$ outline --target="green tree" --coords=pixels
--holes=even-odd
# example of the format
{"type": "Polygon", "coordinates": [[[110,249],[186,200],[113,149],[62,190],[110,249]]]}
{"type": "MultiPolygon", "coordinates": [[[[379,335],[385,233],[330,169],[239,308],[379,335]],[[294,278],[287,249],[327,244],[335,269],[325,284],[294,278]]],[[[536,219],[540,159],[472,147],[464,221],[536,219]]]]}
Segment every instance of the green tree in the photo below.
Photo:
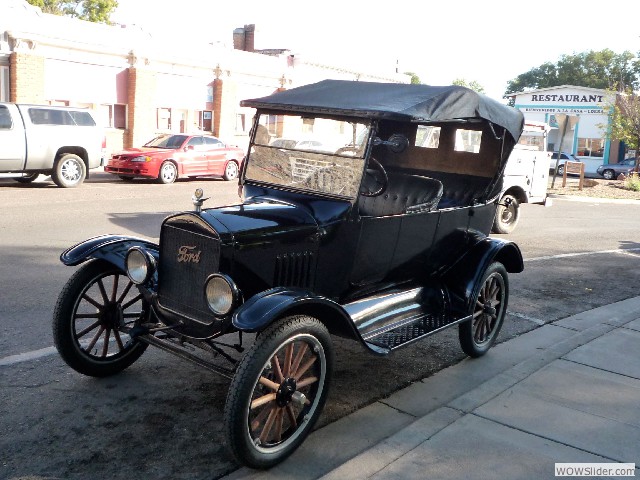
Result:
{"type": "Polygon", "coordinates": [[[484,87],[477,82],[478,81],[473,80],[469,82],[464,79],[460,78],[456,78],[458,79],[453,80],[452,84],[454,85],[466,87],[483,94],[485,93],[484,87]]]}
{"type": "Polygon", "coordinates": [[[419,77],[416,73],[412,72],[406,72],[403,74],[410,76],[411,78],[411,84],[420,84],[422,83],[419,77]]]}
{"type": "Polygon", "coordinates": [[[607,139],[623,141],[630,148],[636,150],[636,164],[635,171],[637,172],[639,167],[637,159],[640,158],[640,97],[634,93],[632,88],[621,85],[619,92],[612,92],[617,94],[615,104],[610,107],[610,121],[609,125],[597,125],[605,129],[607,139]]]}
{"type": "Polygon", "coordinates": [[[557,63],[546,62],[541,65],[521,74],[509,81],[505,93],[505,97],[522,91],[567,85],[571,85],[602,89],[612,89],[617,90],[620,85],[625,85],[637,90],[640,86],[640,59],[628,51],[618,54],[609,49],[598,51],[589,51],[571,55],[562,55],[557,63]]]}
{"type": "Polygon", "coordinates": [[[113,12],[118,6],[118,0],[27,0],[30,4],[40,8],[43,12],[58,15],[62,15],[98,23],[102,23],[111,24],[110,17],[113,12]]]}

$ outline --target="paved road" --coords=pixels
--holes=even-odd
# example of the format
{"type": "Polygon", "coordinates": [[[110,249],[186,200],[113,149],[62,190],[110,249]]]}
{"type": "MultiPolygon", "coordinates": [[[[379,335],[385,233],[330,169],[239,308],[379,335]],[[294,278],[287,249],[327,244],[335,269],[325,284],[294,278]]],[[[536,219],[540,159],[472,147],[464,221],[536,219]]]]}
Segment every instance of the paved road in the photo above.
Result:
{"type": "MultiPolygon", "coordinates": [[[[49,180],[26,186],[0,179],[0,202],[4,209],[0,222],[0,459],[0,478],[31,474],[43,476],[86,478],[93,476],[124,478],[144,471],[154,478],[216,478],[236,467],[223,448],[219,428],[228,382],[158,351],[149,350],[141,360],[118,377],[100,380],[85,378],[69,370],[51,350],[50,315],[59,290],[73,270],[60,264],[57,259],[63,249],[90,236],[106,233],[125,233],[157,239],[161,219],[175,211],[191,208],[190,197],[197,186],[213,197],[209,206],[237,201],[237,186],[217,180],[186,181],[167,186],[144,181],[127,184],[100,172],[79,189],[56,189],[49,180]],[[44,355],[30,361],[22,361],[21,354],[44,355]]],[[[509,238],[521,245],[526,261],[525,273],[511,276],[510,314],[500,338],[510,338],[537,327],[541,322],[561,318],[604,304],[638,295],[640,280],[640,232],[637,228],[640,206],[558,201],[550,208],[524,205],[522,223],[509,238]]],[[[331,395],[320,424],[331,421],[462,359],[454,330],[402,350],[388,358],[372,357],[354,343],[336,340],[337,362],[331,395]]]]}

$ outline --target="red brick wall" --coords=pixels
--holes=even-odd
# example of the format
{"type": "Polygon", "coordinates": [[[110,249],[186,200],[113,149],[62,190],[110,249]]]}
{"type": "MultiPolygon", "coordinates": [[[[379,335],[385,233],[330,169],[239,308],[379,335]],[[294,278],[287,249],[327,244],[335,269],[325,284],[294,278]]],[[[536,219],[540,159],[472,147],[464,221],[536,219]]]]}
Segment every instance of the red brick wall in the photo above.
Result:
{"type": "Polygon", "coordinates": [[[127,128],[124,137],[124,144],[125,148],[141,146],[152,138],[157,128],[157,111],[155,103],[156,83],[156,73],[151,70],[143,68],[131,67],[128,70],[128,109],[127,128]]]}
{"type": "Polygon", "coordinates": [[[10,58],[10,102],[43,104],[45,102],[44,85],[44,58],[30,53],[14,52],[10,58]]]}
{"type": "Polygon", "coordinates": [[[220,130],[222,107],[223,85],[223,80],[219,79],[215,79],[213,82],[213,136],[220,136],[220,130]]]}

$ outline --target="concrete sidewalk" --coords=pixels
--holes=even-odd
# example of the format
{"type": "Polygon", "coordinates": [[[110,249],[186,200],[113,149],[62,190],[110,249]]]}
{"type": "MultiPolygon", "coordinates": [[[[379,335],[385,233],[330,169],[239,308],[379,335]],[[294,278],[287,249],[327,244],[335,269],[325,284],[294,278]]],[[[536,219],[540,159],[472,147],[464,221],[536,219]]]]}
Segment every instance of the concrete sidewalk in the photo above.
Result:
{"type": "Polygon", "coordinates": [[[321,479],[325,480],[426,478],[435,479],[534,479],[554,478],[554,462],[615,462],[636,464],[636,474],[640,477],[640,296],[578,314],[541,327],[495,347],[482,358],[465,360],[323,428],[315,431],[288,460],[266,472],[240,468],[225,479],[321,479]]]}

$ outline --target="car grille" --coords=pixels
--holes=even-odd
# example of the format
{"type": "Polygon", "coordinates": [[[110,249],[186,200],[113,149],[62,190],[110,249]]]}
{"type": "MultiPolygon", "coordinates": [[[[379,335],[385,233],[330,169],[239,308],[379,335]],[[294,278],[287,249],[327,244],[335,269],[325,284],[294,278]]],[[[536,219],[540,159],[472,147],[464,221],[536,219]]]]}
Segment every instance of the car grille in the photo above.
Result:
{"type": "Polygon", "coordinates": [[[220,243],[219,238],[192,232],[172,225],[165,224],[162,229],[160,241],[161,246],[159,268],[159,301],[162,306],[172,311],[203,323],[210,324],[215,320],[207,305],[204,293],[205,282],[209,275],[218,272],[220,253],[220,243]]]}

